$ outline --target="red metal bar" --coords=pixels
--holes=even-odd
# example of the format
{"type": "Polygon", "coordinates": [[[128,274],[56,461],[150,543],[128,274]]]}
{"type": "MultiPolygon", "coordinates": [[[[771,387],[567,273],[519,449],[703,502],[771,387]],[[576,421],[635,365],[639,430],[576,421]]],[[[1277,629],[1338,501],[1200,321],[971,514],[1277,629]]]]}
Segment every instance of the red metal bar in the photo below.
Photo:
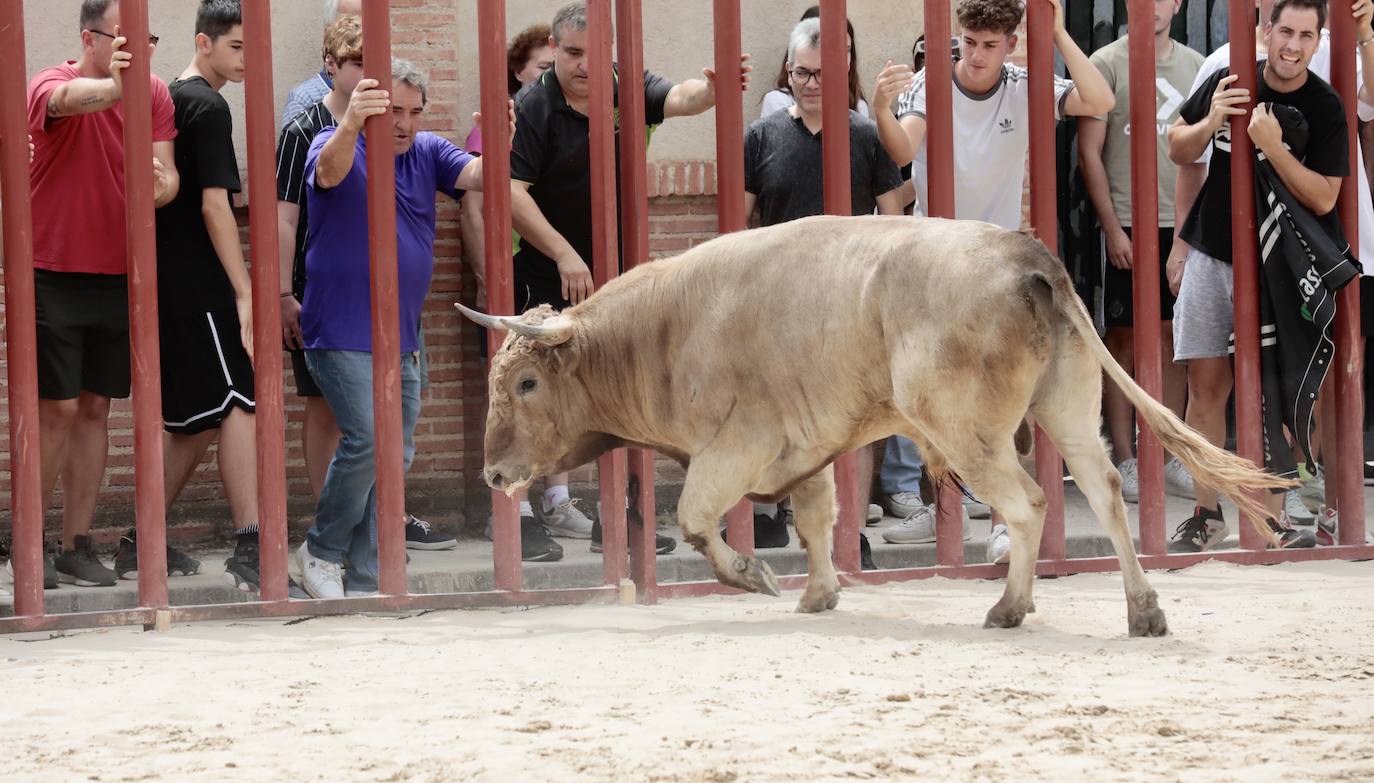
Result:
{"type": "Polygon", "coordinates": [[[149,53],[142,43],[148,35],[147,0],[127,0],[121,4],[121,27],[133,59],[125,75],[122,101],[126,191],[127,249],[129,272],[130,325],[134,422],[136,524],[140,603],[147,608],[167,606],[166,538],[158,318],[154,186],[150,161],[153,157],[149,53]]]}
{"type": "MultiPolygon", "coordinates": [[[[392,119],[389,112],[368,118],[364,127],[367,156],[369,247],[371,262],[371,298],[374,425],[379,586],[380,593],[399,596],[407,591],[404,540],[404,492],[402,403],[400,373],[401,349],[399,323],[395,167],[392,119]]],[[[391,91],[391,40],[389,0],[373,0],[363,5],[365,76],[379,81],[379,89],[391,91]]]]}
{"type": "MultiPolygon", "coordinates": [[[[1365,530],[1363,482],[1363,355],[1360,349],[1360,311],[1359,286],[1357,282],[1344,289],[1339,296],[1335,329],[1336,358],[1334,390],[1336,395],[1337,421],[1335,427],[1326,427],[1327,432],[1335,430],[1335,457],[1333,470],[1327,470],[1328,504],[1334,498],[1340,511],[1339,540],[1344,545],[1364,544],[1365,530]],[[1334,479],[1335,494],[1330,488],[1334,479]]],[[[1332,85],[1341,96],[1346,115],[1352,174],[1344,181],[1338,204],[1344,232],[1351,247],[1358,253],[1359,239],[1357,190],[1359,179],[1355,172],[1364,164],[1357,144],[1358,132],[1356,102],[1359,86],[1355,77],[1355,22],[1350,7],[1337,2],[1330,5],[1332,85]]],[[[1374,259],[1359,259],[1366,265],[1374,263],[1374,259]]]]}
{"type": "MultiPolygon", "coordinates": [[[[714,63],[717,75],[716,132],[717,206],[718,231],[722,234],[745,229],[748,222],[744,207],[744,157],[743,148],[744,126],[743,91],[738,77],[742,50],[739,0],[713,0],[713,16],[715,40],[714,63]]],[[[731,546],[743,554],[753,554],[754,548],[752,504],[743,499],[727,512],[727,536],[731,546]]]]}
{"type": "MultiPolygon", "coordinates": [[[[953,61],[946,54],[944,42],[949,40],[951,32],[951,10],[949,2],[940,0],[923,0],[927,49],[935,55],[926,57],[926,99],[927,197],[924,205],[926,216],[952,219],[957,216],[953,168],[953,132],[952,125],[953,61]]],[[[937,558],[942,565],[962,565],[964,559],[962,505],[962,495],[954,483],[945,481],[937,489],[937,511],[936,516],[937,558]]]]}
{"type": "MultiPolygon", "coordinates": [[[[493,313],[511,313],[514,309],[513,270],[509,247],[511,232],[510,162],[507,154],[490,154],[483,157],[483,225],[485,248],[485,274],[488,310],[493,313]]],[[[507,117],[506,15],[504,3],[477,3],[479,38],[481,127],[486,149],[501,151],[510,147],[510,133],[507,117]]],[[[503,492],[491,491],[494,582],[498,590],[517,591],[522,587],[521,543],[517,501],[503,492]]],[[[488,356],[494,359],[502,344],[504,333],[487,330],[488,356]]]]}
{"type": "MultiPolygon", "coordinates": [[[[1245,106],[1245,114],[1231,118],[1232,258],[1234,282],[1235,356],[1235,424],[1238,455],[1262,465],[1263,461],[1259,350],[1258,274],[1257,238],[1254,193],[1254,152],[1247,130],[1251,106],[1245,106]]],[[[1231,87],[1248,89],[1253,97],[1256,93],[1254,4],[1248,0],[1229,0],[1230,73],[1238,77],[1231,87]]],[[[1239,522],[1241,547],[1247,549],[1263,548],[1265,543],[1248,519],[1242,516],[1239,522]]]]}
{"type": "MultiPolygon", "coordinates": [[[[613,33],[611,0],[587,0],[589,48],[590,93],[589,118],[593,252],[592,264],[593,280],[598,289],[617,276],[619,252],[617,213],[617,181],[615,143],[617,117],[615,111],[617,92],[623,105],[636,89],[626,82],[617,91],[612,70],[613,33]]],[[[607,584],[616,584],[626,575],[625,454],[622,449],[598,458],[598,471],[603,542],[603,574],[607,584]]],[[[622,113],[618,118],[622,128],[634,128],[622,113]]],[[[638,79],[639,104],[643,102],[642,72],[638,79]]],[[[621,73],[620,78],[628,80],[633,74],[621,73]]]]}
{"type": "MultiPolygon", "coordinates": [[[[1130,90],[1130,121],[1132,129],[1149,128],[1152,132],[1131,134],[1133,275],[1135,379],[1157,401],[1163,396],[1162,353],[1160,326],[1158,176],[1157,137],[1153,130],[1156,122],[1156,91],[1148,87],[1155,84],[1156,59],[1152,0],[1132,0],[1128,21],[1130,84],[1145,86],[1130,90]]],[[[1139,433],[1136,452],[1139,472],[1139,530],[1141,552],[1160,556],[1166,552],[1165,509],[1162,445],[1141,416],[1137,415],[1139,433]]]]}
{"type": "MultiPolygon", "coordinates": [[[[655,478],[654,455],[650,450],[628,449],[628,472],[637,490],[628,500],[635,510],[638,524],[626,526],[630,553],[630,575],[636,586],[637,601],[651,605],[657,601],[655,478]]],[[[647,137],[638,131],[619,134],[621,198],[620,217],[622,256],[627,270],[649,261],[647,159],[647,137]]],[[[645,126],[645,108],[643,100],[643,73],[644,67],[642,5],[640,0],[618,0],[616,30],[623,88],[620,104],[620,117],[625,127],[637,129],[645,126]]],[[[615,487],[623,486],[622,476],[616,479],[615,487]]]]}
{"type": "MultiPolygon", "coordinates": [[[[1053,78],[1054,61],[1053,28],[1053,9],[1048,2],[1032,0],[1027,3],[1026,18],[1027,56],[1029,76],[1029,153],[1031,225],[1035,233],[1052,253],[1057,253],[1057,188],[1053,78]]],[[[1063,462],[1054,445],[1038,426],[1035,438],[1037,479],[1046,496],[1047,506],[1040,550],[1041,559],[1063,559],[1065,551],[1063,462]]]]}
{"type": "Polygon", "coordinates": [[[23,617],[43,614],[43,517],[39,447],[32,211],[30,188],[25,93],[25,46],[23,3],[4,3],[0,5],[0,96],[0,167],[0,200],[3,204],[3,245],[8,406],[10,445],[12,544],[11,562],[14,570],[14,612],[23,617]]]}
{"type": "MultiPolygon", "coordinates": [[[[826,214],[848,216],[852,214],[848,93],[848,80],[840,75],[848,73],[848,42],[845,0],[822,0],[820,21],[821,29],[822,73],[830,75],[822,83],[822,126],[824,205],[826,214]]],[[[866,496],[859,488],[859,467],[856,454],[841,455],[834,463],[839,514],[834,534],[834,561],[841,572],[860,571],[860,553],[858,538],[861,534],[865,509],[860,507],[860,500],[866,496]]]]}
{"type": "Polygon", "coordinates": [[[288,599],[287,554],[288,544],[284,431],[285,425],[281,352],[274,349],[279,339],[280,306],[278,269],[280,263],[276,215],[275,172],[275,124],[272,76],[271,25],[269,0],[245,0],[242,6],[245,44],[245,99],[248,163],[250,244],[252,252],[254,344],[260,348],[254,355],[256,414],[260,595],[265,602],[288,599]]]}

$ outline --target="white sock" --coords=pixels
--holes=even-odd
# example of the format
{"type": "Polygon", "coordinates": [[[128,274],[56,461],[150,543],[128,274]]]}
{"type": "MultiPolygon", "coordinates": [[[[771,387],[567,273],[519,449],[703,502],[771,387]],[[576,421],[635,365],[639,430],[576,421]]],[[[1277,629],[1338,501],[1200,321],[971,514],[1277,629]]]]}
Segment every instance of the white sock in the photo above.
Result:
{"type": "Polygon", "coordinates": [[[521,501],[519,505],[519,515],[522,517],[534,517],[532,507],[529,501],[521,501]]]}
{"type": "Polygon", "coordinates": [[[553,485],[546,489],[543,496],[543,507],[546,512],[551,511],[559,504],[569,499],[570,495],[567,485],[553,485]]]}

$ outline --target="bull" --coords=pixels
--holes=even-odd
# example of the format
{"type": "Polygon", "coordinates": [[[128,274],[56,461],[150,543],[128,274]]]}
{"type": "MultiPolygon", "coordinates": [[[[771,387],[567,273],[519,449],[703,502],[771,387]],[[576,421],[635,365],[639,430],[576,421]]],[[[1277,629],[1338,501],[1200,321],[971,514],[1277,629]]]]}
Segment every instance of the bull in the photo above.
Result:
{"type": "Polygon", "coordinates": [[[1166,618],[1135,554],[1117,473],[1098,434],[1103,371],[1124,392],[1163,444],[1201,481],[1227,495],[1271,542],[1265,511],[1251,494],[1292,484],[1204,440],[1136,384],[1102,345],[1063,265],[1031,236],[978,222],[919,218],[821,216],[718,237],[669,260],[643,265],[607,284],[584,302],[558,313],[545,305],[518,316],[488,316],[458,305],[471,320],[508,333],[490,368],[484,479],[494,489],[513,493],[536,477],[568,470],[619,446],[638,446],[670,456],[687,470],[677,515],[685,540],[706,557],[721,584],[779,596],[778,581],[766,563],[731,549],[719,534],[719,519],[742,495],[764,503],[792,496],[797,534],[807,551],[808,577],[797,611],[816,612],[836,607],[840,588],[830,551],[837,507],[832,462],[837,456],[896,433],[917,442],[935,481],[950,473],[1006,517],[1011,547],[1005,591],[986,616],[985,627],[1017,627],[1033,608],[1033,575],[1046,506],[1045,494],[1022,466],[1032,421],[1054,442],[1113,543],[1123,576],[1131,636],[1167,634],[1166,618]]]}

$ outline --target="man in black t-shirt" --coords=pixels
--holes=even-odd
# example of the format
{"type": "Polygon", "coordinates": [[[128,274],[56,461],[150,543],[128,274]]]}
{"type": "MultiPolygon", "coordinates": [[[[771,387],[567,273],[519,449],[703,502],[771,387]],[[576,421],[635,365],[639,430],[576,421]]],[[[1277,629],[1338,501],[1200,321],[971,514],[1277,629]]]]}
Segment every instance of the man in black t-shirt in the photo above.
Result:
{"type": "MultiPolygon", "coordinates": [[[[1215,444],[1223,446],[1226,432],[1226,406],[1233,380],[1227,345],[1234,330],[1232,291],[1232,217],[1230,116],[1241,116],[1251,101],[1248,90],[1231,87],[1236,78],[1224,69],[1201,84],[1180,109],[1180,118],[1169,131],[1170,158],[1181,166],[1202,165],[1210,148],[1210,168],[1179,235],[1191,249],[1185,262],[1174,318],[1175,360],[1188,364],[1187,422],[1215,444]]],[[[1335,206],[1342,178],[1350,172],[1345,115],[1336,92],[1306,68],[1318,46],[1326,11],[1323,0],[1277,0],[1265,29],[1268,59],[1260,63],[1256,103],[1247,131],[1257,151],[1264,155],[1297,201],[1325,222],[1336,222],[1335,206]],[[1305,117],[1310,135],[1305,145],[1290,144],[1269,104],[1286,104],[1305,117]]],[[[1200,552],[1219,545],[1227,537],[1215,490],[1197,483],[1195,513],[1179,527],[1169,552],[1200,552]]],[[[1316,543],[1312,533],[1293,529],[1275,505],[1270,523],[1282,547],[1310,547],[1316,543]]],[[[1253,192],[1233,196],[1254,201],[1253,192]]]]}
{"type": "MultiPolygon", "coordinates": [[[[162,384],[167,499],[170,506],[200,462],[210,444],[219,438],[218,461],[239,543],[225,568],[241,590],[258,591],[256,454],[252,352],[252,292],[230,199],[240,188],[238,165],[232,141],[232,115],[219,90],[228,82],[241,82],[244,75],[243,35],[239,0],[201,0],[196,22],[195,53],[192,63],[169,86],[176,111],[175,159],[184,184],[175,199],[157,212],[157,232],[162,384]]],[[[122,576],[138,569],[131,536],[122,541],[115,571],[122,576]]],[[[169,570],[176,568],[169,551],[169,570]]]]}
{"type": "MultiPolygon", "coordinates": [[[[511,152],[513,224],[521,238],[514,262],[515,304],[518,313],[545,303],[560,309],[579,303],[592,293],[594,287],[589,265],[592,255],[591,173],[589,135],[589,94],[587,14],[584,1],[563,6],[552,20],[550,44],[554,51],[554,66],[518,93],[515,100],[516,130],[511,152]]],[[[629,129],[633,132],[649,132],[668,117],[698,115],[715,105],[715,73],[704,68],[704,78],[674,84],[654,74],[644,73],[645,129],[629,129]]],[[[542,505],[542,521],[554,534],[572,538],[591,538],[593,551],[599,550],[599,527],[574,505],[567,490],[567,473],[549,477],[542,505]]],[[[523,528],[534,522],[534,509],[522,495],[520,507],[523,528]]],[[[672,539],[660,536],[659,552],[671,549],[672,539]]]]}

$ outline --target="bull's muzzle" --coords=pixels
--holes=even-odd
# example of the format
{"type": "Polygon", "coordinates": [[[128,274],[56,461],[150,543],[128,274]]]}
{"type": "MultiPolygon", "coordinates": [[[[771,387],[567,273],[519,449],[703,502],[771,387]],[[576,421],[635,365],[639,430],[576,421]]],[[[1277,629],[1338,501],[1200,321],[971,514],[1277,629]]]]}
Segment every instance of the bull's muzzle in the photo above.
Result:
{"type": "Polygon", "coordinates": [[[511,496],[517,491],[526,487],[532,482],[532,477],[528,470],[512,471],[489,467],[484,469],[484,479],[488,486],[494,490],[503,492],[511,496]]]}

